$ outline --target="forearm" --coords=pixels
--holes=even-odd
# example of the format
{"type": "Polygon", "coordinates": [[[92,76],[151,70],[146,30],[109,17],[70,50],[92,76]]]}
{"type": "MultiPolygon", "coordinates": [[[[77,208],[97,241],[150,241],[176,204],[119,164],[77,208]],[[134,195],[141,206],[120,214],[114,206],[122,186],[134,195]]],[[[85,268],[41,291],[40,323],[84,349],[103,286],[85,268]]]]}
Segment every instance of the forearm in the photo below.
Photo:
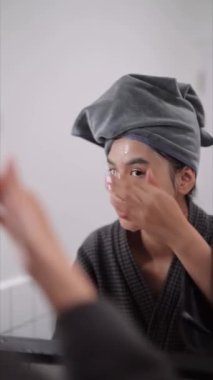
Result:
{"type": "Polygon", "coordinates": [[[29,273],[30,273],[42,288],[53,307],[58,311],[73,307],[83,302],[93,301],[96,297],[96,292],[94,287],[85,273],[76,265],[70,272],[70,263],[51,225],[51,224],[35,194],[27,189],[18,176],[15,167],[10,164],[3,175],[0,176],[0,200],[1,210],[0,221],[10,235],[19,245],[22,250],[22,257],[29,273]]]}
{"type": "Polygon", "coordinates": [[[95,288],[88,276],[78,264],[71,265],[70,261],[65,254],[63,249],[58,241],[54,238],[49,240],[47,239],[46,243],[39,247],[33,248],[37,251],[31,251],[31,259],[34,258],[31,261],[30,273],[41,287],[56,312],[63,312],[64,310],[73,308],[83,303],[94,302],[98,296],[95,288]]]}
{"type": "Polygon", "coordinates": [[[194,227],[185,219],[182,224],[178,228],[176,232],[176,236],[173,241],[171,245],[172,250],[181,262],[188,273],[193,280],[203,293],[209,302],[213,304],[213,250],[207,243],[194,227]]]}

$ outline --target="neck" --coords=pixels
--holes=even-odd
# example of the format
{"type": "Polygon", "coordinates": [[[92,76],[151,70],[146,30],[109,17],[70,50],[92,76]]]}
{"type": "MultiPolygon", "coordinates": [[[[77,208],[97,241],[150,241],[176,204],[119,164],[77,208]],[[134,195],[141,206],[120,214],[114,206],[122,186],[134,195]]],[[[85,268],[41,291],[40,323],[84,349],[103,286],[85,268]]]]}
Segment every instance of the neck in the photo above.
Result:
{"type": "Polygon", "coordinates": [[[178,197],[176,200],[180,208],[187,219],[188,219],[188,215],[189,211],[188,205],[186,197],[182,197],[179,199],[178,197]]]}

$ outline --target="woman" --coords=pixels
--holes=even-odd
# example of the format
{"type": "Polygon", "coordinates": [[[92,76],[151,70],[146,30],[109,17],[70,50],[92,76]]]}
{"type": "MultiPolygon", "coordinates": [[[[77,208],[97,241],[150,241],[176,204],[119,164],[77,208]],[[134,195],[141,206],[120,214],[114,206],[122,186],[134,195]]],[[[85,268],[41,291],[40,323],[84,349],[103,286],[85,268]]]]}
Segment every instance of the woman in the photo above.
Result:
{"type": "Polygon", "coordinates": [[[204,113],[200,100],[190,85],[178,83],[175,79],[137,75],[127,75],[120,79],[94,103],[81,111],[73,127],[73,134],[105,147],[109,169],[109,174],[106,182],[111,202],[117,213],[119,220],[92,233],[79,249],[77,258],[92,279],[100,294],[107,296],[117,304],[122,311],[132,319],[157,347],[167,351],[198,350],[213,350],[213,276],[212,272],[213,218],[194,204],[190,196],[195,186],[200,154],[200,147],[213,145],[213,138],[204,129],[204,113]]]}

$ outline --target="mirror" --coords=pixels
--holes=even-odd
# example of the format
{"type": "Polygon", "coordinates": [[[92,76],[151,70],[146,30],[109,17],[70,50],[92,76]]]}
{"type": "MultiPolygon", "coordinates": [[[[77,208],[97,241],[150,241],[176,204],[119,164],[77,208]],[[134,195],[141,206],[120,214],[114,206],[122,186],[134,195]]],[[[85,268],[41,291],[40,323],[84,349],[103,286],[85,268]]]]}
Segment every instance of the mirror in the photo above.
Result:
{"type": "MultiPolygon", "coordinates": [[[[39,195],[51,217],[54,225],[70,257],[75,257],[78,248],[89,233],[99,227],[112,222],[116,215],[110,206],[104,186],[106,159],[102,149],[70,135],[71,128],[76,116],[83,107],[93,101],[118,78],[127,73],[137,73],[176,77],[180,81],[191,83],[198,93],[203,103],[206,113],[206,129],[212,133],[213,75],[212,29],[213,25],[212,1],[189,0],[161,1],[110,0],[106,1],[60,0],[47,1],[39,0],[1,0],[1,164],[11,155],[17,159],[23,178],[39,195]]],[[[0,333],[6,335],[51,339],[53,333],[55,317],[46,300],[37,287],[23,271],[14,245],[1,230],[0,273],[0,333]]],[[[213,213],[213,149],[202,150],[201,162],[197,183],[196,201],[207,213],[213,213]]]]}

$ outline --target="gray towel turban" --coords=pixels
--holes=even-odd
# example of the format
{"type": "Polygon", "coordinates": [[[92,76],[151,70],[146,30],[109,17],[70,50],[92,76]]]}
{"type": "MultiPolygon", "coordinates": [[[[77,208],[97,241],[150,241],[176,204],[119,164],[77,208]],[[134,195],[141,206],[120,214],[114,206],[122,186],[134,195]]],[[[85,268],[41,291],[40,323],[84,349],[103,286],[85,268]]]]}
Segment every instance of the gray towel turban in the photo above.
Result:
{"type": "Polygon", "coordinates": [[[134,74],[130,74],[122,77],[117,81],[96,101],[81,111],[75,122],[72,130],[72,134],[83,138],[104,147],[108,152],[113,141],[118,138],[125,136],[139,140],[158,150],[171,156],[197,171],[199,162],[201,146],[207,147],[213,145],[213,138],[208,132],[204,130],[204,111],[201,102],[196,93],[189,84],[179,83],[174,78],[147,76],[134,74]]]}

